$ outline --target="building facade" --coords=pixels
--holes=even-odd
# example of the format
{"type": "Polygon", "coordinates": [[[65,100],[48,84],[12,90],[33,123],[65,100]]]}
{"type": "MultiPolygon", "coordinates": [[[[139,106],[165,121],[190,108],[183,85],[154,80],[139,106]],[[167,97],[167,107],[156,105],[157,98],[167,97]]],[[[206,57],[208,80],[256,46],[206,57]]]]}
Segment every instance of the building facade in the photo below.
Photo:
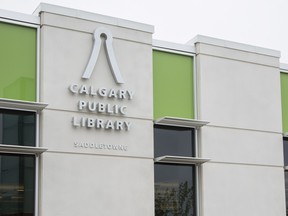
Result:
{"type": "Polygon", "coordinates": [[[257,216],[286,215],[285,188],[285,172],[288,159],[288,151],[286,137],[288,130],[288,73],[288,65],[279,63],[280,52],[273,50],[198,35],[186,44],[177,44],[153,39],[154,26],[42,3],[32,16],[0,10],[0,209],[0,215],[7,216],[94,215],[109,216],[113,215],[134,216],[168,216],[172,215],[213,216],[250,215],[257,216]]]}

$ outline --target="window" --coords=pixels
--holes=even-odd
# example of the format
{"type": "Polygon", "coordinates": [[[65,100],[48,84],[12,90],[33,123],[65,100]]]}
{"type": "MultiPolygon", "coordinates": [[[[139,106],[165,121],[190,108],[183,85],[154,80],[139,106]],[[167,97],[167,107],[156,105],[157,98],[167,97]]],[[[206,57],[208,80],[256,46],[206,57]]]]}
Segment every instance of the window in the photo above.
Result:
{"type": "Polygon", "coordinates": [[[48,149],[38,147],[38,115],[48,104],[34,102],[38,100],[37,89],[37,76],[38,64],[37,60],[38,50],[38,33],[39,25],[38,21],[31,21],[29,18],[28,24],[16,21],[20,17],[15,17],[11,14],[12,21],[2,19],[0,23],[0,30],[1,34],[0,45],[1,49],[0,56],[0,152],[0,216],[32,216],[37,215],[35,197],[37,197],[37,171],[38,157],[37,156],[48,149]]]}
{"type": "MultiPolygon", "coordinates": [[[[15,216],[21,215],[30,216],[34,215],[35,203],[35,155],[28,154],[24,154],[19,154],[0,153],[0,216],[12,215],[15,216]]],[[[0,109],[0,140],[1,146],[13,145],[16,149],[17,153],[17,146],[31,146],[35,147],[36,141],[36,113],[34,112],[20,111],[16,110],[0,109]]]]}
{"type": "Polygon", "coordinates": [[[35,189],[35,156],[31,155],[0,154],[0,215],[3,216],[24,216],[30,216],[34,215],[34,211],[35,189]]]}
{"type": "Polygon", "coordinates": [[[194,58],[189,55],[172,53],[168,51],[153,50],[153,83],[154,105],[154,120],[164,116],[171,116],[176,117],[194,119],[194,91],[193,82],[194,78],[193,71],[193,66],[194,58]]]}
{"type": "MultiPolygon", "coordinates": [[[[159,161],[155,163],[154,171],[155,173],[155,216],[173,216],[177,215],[186,216],[196,216],[196,204],[195,171],[195,165],[180,163],[162,163],[159,161]]],[[[195,157],[195,152],[194,129],[190,128],[166,126],[155,125],[154,130],[155,158],[168,155],[170,156],[189,157],[195,157]]]]}
{"type": "Polygon", "coordinates": [[[11,145],[30,146],[35,146],[36,134],[36,127],[35,129],[36,121],[36,115],[34,112],[30,112],[20,111],[14,110],[0,109],[0,143],[3,144],[11,145]]]}
{"type": "Polygon", "coordinates": [[[8,107],[15,106],[23,108],[34,108],[28,111],[5,109],[1,108],[0,111],[0,216],[32,216],[36,215],[35,210],[36,205],[35,200],[37,191],[35,187],[36,177],[36,173],[37,155],[47,150],[48,149],[37,147],[37,132],[36,128],[37,122],[37,112],[45,107],[47,105],[33,102],[27,102],[11,101],[4,99],[0,99],[0,103],[2,107],[8,107]]]}
{"type": "Polygon", "coordinates": [[[37,27],[27,26],[22,25],[22,22],[20,25],[13,23],[4,22],[0,22],[0,33],[1,31],[0,44],[1,49],[0,56],[0,98],[4,98],[17,100],[30,101],[36,101],[36,88],[37,54],[37,27]]]}

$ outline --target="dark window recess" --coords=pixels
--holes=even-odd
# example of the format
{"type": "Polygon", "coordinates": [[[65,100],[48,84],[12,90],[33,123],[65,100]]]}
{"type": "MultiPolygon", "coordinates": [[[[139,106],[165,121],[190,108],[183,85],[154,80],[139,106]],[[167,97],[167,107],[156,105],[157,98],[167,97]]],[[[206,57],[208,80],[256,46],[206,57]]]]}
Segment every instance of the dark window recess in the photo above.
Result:
{"type": "Polygon", "coordinates": [[[35,156],[18,155],[8,154],[0,154],[0,216],[34,216],[34,211],[35,187],[34,189],[35,181],[35,156]]]}
{"type": "Polygon", "coordinates": [[[173,165],[161,164],[155,164],[155,216],[192,216],[196,215],[196,211],[195,206],[196,206],[195,193],[194,166],[173,165]]]}
{"type": "MultiPolygon", "coordinates": [[[[195,171],[195,165],[170,164],[156,163],[154,167],[155,185],[155,216],[196,216],[196,204],[195,171]]],[[[195,156],[195,152],[194,129],[190,128],[163,126],[156,125],[154,129],[154,147],[155,157],[166,156],[164,155],[177,156],[182,156],[191,157],[195,156]]]]}
{"type": "Polygon", "coordinates": [[[184,156],[191,157],[195,155],[194,152],[194,129],[188,128],[179,127],[163,126],[155,126],[154,131],[154,144],[155,142],[154,151],[154,156],[157,157],[167,155],[180,156],[184,156]]]}
{"type": "Polygon", "coordinates": [[[285,187],[286,203],[286,215],[288,216],[288,169],[286,168],[288,165],[288,138],[284,138],[283,143],[284,160],[285,172],[285,187]]]}
{"type": "Polygon", "coordinates": [[[283,144],[284,158],[284,166],[288,166],[288,138],[286,138],[283,140],[283,144]]]}
{"type": "Polygon", "coordinates": [[[36,132],[36,115],[34,112],[18,111],[12,110],[0,109],[0,143],[3,144],[11,145],[30,146],[35,146],[36,132]]]}

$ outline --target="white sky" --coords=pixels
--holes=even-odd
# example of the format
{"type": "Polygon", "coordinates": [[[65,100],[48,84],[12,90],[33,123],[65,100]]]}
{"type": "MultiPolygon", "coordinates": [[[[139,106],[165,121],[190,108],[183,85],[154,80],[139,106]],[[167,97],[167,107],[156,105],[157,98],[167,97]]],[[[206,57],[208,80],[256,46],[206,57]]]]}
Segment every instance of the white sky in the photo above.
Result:
{"type": "MultiPolygon", "coordinates": [[[[198,34],[205,35],[227,40],[273,49],[281,51],[281,57],[280,62],[288,64],[288,0],[187,0],[100,0],[46,0],[43,2],[48,3],[92,12],[149,24],[156,26],[153,38],[172,42],[184,44],[198,34]]],[[[0,9],[9,10],[28,14],[32,14],[41,1],[37,0],[0,0],[0,9]]]]}

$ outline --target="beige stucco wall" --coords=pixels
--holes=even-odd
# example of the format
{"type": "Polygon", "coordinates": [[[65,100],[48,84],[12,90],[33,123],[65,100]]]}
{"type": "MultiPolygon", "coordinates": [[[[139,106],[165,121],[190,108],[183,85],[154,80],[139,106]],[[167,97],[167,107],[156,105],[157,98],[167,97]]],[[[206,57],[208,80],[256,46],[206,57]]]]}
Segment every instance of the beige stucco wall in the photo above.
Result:
{"type": "Polygon", "coordinates": [[[50,104],[41,114],[40,144],[49,149],[40,158],[40,197],[40,216],[59,215],[63,216],[82,215],[106,215],[145,216],[154,214],[153,128],[152,111],[153,107],[152,82],[152,39],[153,27],[151,26],[79,11],[46,4],[42,4],[38,10],[41,18],[41,33],[40,100],[50,104]],[[113,46],[116,59],[125,83],[117,84],[113,78],[112,72],[107,59],[103,39],[98,59],[90,79],[86,80],[81,78],[89,59],[93,44],[93,31],[101,26],[110,30],[113,36],[113,46]],[[133,99],[125,99],[102,97],[98,95],[94,96],[82,94],[75,94],[68,89],[71,84],[84,85],[98,89],[134,91],[133,99]],[[72,117],[79,119],[84,118],[102,119],[104,121],[126,121],[132,124],[129,130],[118,130],[98,128],[76,127],[72,124],[72,117]],[[79,101],[93,102],[127,107],[124,114],[116,113],[110,114],[106,112],[102,113],[92,112],[86,109],[78,110],[79,101]],[[75,148],[75,143],[83,144],[75,148]],[[126,147],[119,150],[120,146],[126,147]],[[116,150],[112,146],[118,146],[116,150]]]}

